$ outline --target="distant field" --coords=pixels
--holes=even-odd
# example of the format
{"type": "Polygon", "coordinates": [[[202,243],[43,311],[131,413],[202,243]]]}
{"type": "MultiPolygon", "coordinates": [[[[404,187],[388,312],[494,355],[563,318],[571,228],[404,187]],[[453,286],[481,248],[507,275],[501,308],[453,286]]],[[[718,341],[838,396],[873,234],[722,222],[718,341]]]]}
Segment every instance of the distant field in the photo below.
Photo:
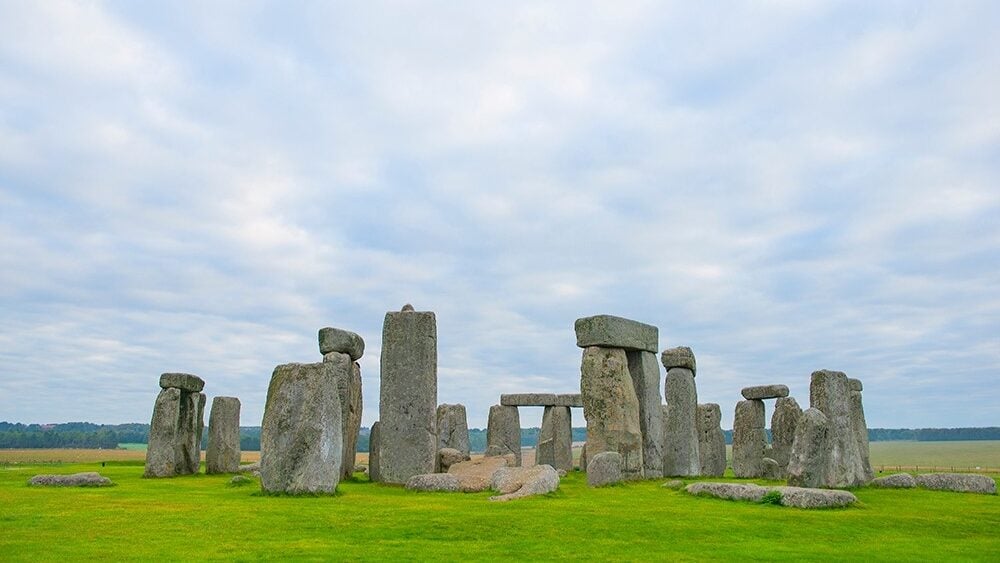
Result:
{"type": "MultiPolygon", "coordinates": [[[[110,449],[106,450],[96,449],[0,449],[0,463],[96,463],[108,461],[144,461],[146,454],[145,448],[141,449],[110,449]]],[[[243,452],[241,457],[244,462],[259,461],[259,452],[243,452]]],[[[202,460],[204,460],[204,452],[202,452],[202,460]]]]}

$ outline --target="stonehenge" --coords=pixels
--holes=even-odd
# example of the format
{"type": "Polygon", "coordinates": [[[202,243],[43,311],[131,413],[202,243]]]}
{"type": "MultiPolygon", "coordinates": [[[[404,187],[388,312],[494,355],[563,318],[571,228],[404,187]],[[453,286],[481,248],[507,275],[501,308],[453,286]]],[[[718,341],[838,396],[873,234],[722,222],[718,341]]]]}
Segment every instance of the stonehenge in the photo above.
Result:
{"type": "Polygon", "coordinates": [[[736,477],[755,478],[781,479],[785,477],[796,424],[801,411],[794,399],[789,397],[789,390],[786,385],[778,384],[745,387],[740,391],[744,399],[737,404],[733,430],[733,470],[736,477]],[[772,444],[767,444],[765,409],[764,400],[778,399],[772,419],[772,444]]]}
{"type": "Polygon", "coordinates": [[[667,371],[665,382],[665,396],[667,407],[665,421],[663,463],[663,476],[698,476],[701,471],[701,458],[699,450],[697,393],[695,382],[695,358],[689,347],[667,349],[661,355],[661,360],[667,371]]]}
{"type": "Polygon", "coordinates": [[[350,478],[354,472],[358,435],[360,430],[363,409],[362,400],[362,383],[360,366],[358,362],[364,351],[364,340],[354,332],[331,327],[323,327],[318,332],[319,349],[324,361],[332,364],[337,387],[340,404],[342,435],[341,479],[350,478]]]}
{"type": "Polygon", "coordinates": [[[721,426],[721,410],[719,405],[714,403],[698,404],[697,427],[699,445],[700,475],[705,476],[723,476],[727,467],[725,438],[721,426]]]}
{"type": "Polygon", "coordinates": [[[239,430],[240,414],[240,402],[238,398],[218,396],[213,398],[212,406],[209,419],[209,428],[208,443],[206,453],[206,474],[223,473],[233,473],[239,470],[241,451],[239,430]]]}
{"type": "Polygon", "coordinates": [[[197,473],[199,469],[203,426],[203,414],[206,397],[201,391],[204,387],[204,381],[195,375],[180,373],[163,373],[160,378],[161,391],[155,401],[151,421],[144,473],[144,477],[167,477],[197,473]]]}
{"type": "Polygon", "coordinates": [[[436,422],[437,398],[437,341],[436,318],[434,312],[417,312],[410,305],[397,312],[387,312],[384,320],[382,341],[379,421],[380,425],[379,477],[382,482],[403,484],[414,475],[434,472],[437,464],[437,443],[436,422]]]}
{"type": "Polygon", "coordinates": [[[518,407],[544,407],[543,416],[536,446],[536,465],[548,464],[557,470],[569,471],[573,469],[572,450],[572,422],[571,407],[583,407],[581,394],[529,393],[501,394],[500,405],[494,406],[506,409],[512,409],[516,412],[497,410],[497,424],[493,424],[494,411],[491,407],[487,439],[488,445],[497,444],[497,448],[487,450],[487,455],[502,455],[506,453],[515,453],[520,466],[520,428],[518,407]],[[516,417],[517,451],[511,451],[514,447],[514,417],[516,417]],[[494,432],[498,433],[495,439],[490,437],[494,432]]]}

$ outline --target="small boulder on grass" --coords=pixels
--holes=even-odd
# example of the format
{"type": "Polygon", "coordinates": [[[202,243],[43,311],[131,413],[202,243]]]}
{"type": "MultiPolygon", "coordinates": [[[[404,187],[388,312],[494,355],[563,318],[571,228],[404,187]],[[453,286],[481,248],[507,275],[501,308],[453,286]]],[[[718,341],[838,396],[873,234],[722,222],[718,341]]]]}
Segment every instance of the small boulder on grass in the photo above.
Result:
{"type": "Polygon", "coordinates": [[[617,452],[609,452],[600,452],[588,460],[587,467],[587,484],[591,487],[599,487],[616,484],[622,481],[622,456],[617,452]]]}
{"type": "Polygon", "coordinates": [[[102,476],[96,472],[83,472],[69,475],[63,475],[43,474],[32,477],[27,483],[32,486],[76,487],[100,487],[113,486],[114,484],[109,478],[102,476]]]}
{"type": "Polygon", "coordinates": [[[233,487],[237,487],[244,486],[249,484],[254,483],[254,480],[243,475],[236,475],[231,478],[229,482],[229,486],[233,487]]]}

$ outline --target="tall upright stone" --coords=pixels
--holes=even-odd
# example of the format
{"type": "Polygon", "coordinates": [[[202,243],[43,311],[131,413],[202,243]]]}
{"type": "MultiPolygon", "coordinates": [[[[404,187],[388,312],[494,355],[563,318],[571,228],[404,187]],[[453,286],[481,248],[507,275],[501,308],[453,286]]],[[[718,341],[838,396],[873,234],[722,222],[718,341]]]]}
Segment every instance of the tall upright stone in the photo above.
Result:
{"type": "Polygon", "coordinates": [[[414,475],[435,472],[437,457],[436,410],[437,406],[437,338],[435,313],[431,312],[417,312],[405,306],[403,311],[386,313],[384,324],[381,355],[380,432],[380,476],[383,482],[403,484],[414,475]]]}
{"type": "Polygon", "coordinates": [[[714,403],[698,404],[698,422],[699,452],[701,468],[700,475],[717,477],[724,475],[726,468],[726,447],[724,434],[721,428],[721,410],[719,405],[714,403]]]}
{"type": "Polygon", "coordinates": [[[380,482],[379,467],[379,452],[380,430],[380,421],[375,421],[370,428],[369,437],[369,456],[368,471],[369,479],[373,482],[380,482]]]}
{"type": "Polygon", "coordinates": [[[213,400],[209,420],[209,429],[208,444],[206,454],[206,473],[210,474],[238,472],[239,468],[241,453],[239,421],[240,422],[240,400],[235,397],[216,396],[213,400]]]}
{"type": "Polygon", "coordinates": [[[813,488],[826,486],[827,479],[829,444],[828,436],[829,426],[829,419],[821,410],[814,408],[809,408],[803,412],[796,426],[795,435],[787,468],[788,484],[794,486],[813,488]]]}
{"type": "Polygon", "coordinates": [[[572,450],[572,429],[570,408],[563,406],[547,406],[544,410],[536,451],[536,465],[547,464],[558,470],[571,471],[573,467],[572,450]]]}
{"type": "Polygon", "coordinates": [[[663,475],[664,420],[662,419],[659,366],[655,354],[648,351],[631,350],[626,352],[628,367],[639,404],[640,427],[643,439],[643,454],[644,476],[648,478],[656,478],[663,475]]]}
{"type": "Polygon", "coordinates": [[[643,476],[642,434],[640,423],[639,404],[629,372],[625,350],[618,348],[605,348],[592,346],[584,349],[581,367],[581,392],[587,424],[588,455],[591,460],[599,453],[607,451],[618,452],[622,458],[622,473],[625,479],[637,479],[643,476]]]}
{"type": "Polygon", "coordinates": [[[789,462],[797,424],[802,415],[802,410],[795,399],[791,397],[783,397],[777,399],[775,407],[771,420],[771,432],[772,436],[770,457],[775,460],[780,468],[785,471],[789,462]]]}
{"type": "Polygon", "coordinates": [[[176,474],[176,460],[175,445],[177,441],[180,412],[181,390],[177,388],[165,388],[160,391],[154,404],[149,434],[144,475],[146,477],[169,477],[176,474]]]}
{"type": "Polygon", "coordinates": [[[514,454],[516,461],[516,466],[521,466],[521,433],[518,406],[492,405],[489,412],[487,431],[487,456],[503,456],[509,454],[514,454]]]}
{"type": "Polygon", "coordinates": [[[859,379],[848,378],[848,382],[850,390],[851,402],[851,418],[852,428],[861,458],[861,465],[864,472],[864,478],[865,482],[870,482],[874,477],[874,472],[870,462],[870,451],[867,426],[863,406],[862,396],[863,384],[859,379]]]}
{"type": "Polygon", "coordinates": [[[343,427],[334,362],[321,362],[308,364],[283,364],[275,368],[269,385],[261,431],[261,485],[264,492],[294,494],[332,493],[340,480],[343,451],[343,427]]]}
{"type": "Polygon", "coordinates": [[[830,487],[854,487],[866,484],[871,478],[870,466],[866,468],[862,458],[861,450],[852,417],[851,392],[847,376],[842,372],[827,370],[819,370],[812,373],[810,389],[810,405],[824,413],[829,422],[827,469],[824,485],[830,487]]]}
{"type": "Polygon", "coordinates": [[[178,433],[176,471],[178,475],[199,473],[201,457],[201,445],[203,433],[204,421],[203,413],[206,402],[206,397],[204,393],[188,392],[181,393],[178,433]]]}
{"type": "Polygon", "coordinates": [[[470,453],[469,438],[466,407],[461,404],[443,404],[438,406],[436,415],[438,439],[437,444],[437,449],[450,448],[457,450],[467,458],[470,453]]]}
{"type": "Polygon", "coordinates": [[[669,367],[665,380],[665,398],[669,406],[665,427],[663,470],[664,476],[698,476],[701,470],[697,416],[698,407],[694,371],[684,367],[669,367]]]}
{"type": "Polygon", "coordinates": [[[764,454],[767,443],[765,427],[765,410],[763,401],[755,399],[739,401],[736,407],[732,440],[733,462],[732,461],[734,476],[742,478],[756,478],[763,476],[764,466],[764,454]]]}
{"type": "Polygon", "coordinates": [[[357,436],[360,429],[361,411],[361,383],[360,368],[351,358],[350,354],[341,352],[328,352],[323,357],[323,362],[329,365],[329,371],[335,381],[340,405],[342,444],[341,461],[339,465],[341,473],[340,478],[345,479],[350,478],[353,473],[357,448],[357,436]]]}

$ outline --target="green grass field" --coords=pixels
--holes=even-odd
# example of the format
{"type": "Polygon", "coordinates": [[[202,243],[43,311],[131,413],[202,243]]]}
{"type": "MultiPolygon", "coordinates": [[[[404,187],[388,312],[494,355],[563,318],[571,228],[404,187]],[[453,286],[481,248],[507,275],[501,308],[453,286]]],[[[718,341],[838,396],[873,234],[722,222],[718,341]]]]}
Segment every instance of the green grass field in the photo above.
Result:
{"type": "Polygon", "coordinates": [[[599,489],[587,488],[584,475],[575,471],[564,478],[557,493],[508,503],[489,503],[487,494],[416,493],[359,479],[341,484],[335,497],[301,498],[259,496],[257,486],[229,487],[229,476],[195,476],[155,480],[141,478],[142,463],[126,461],[106,464],[12,465],[0,467],[0,556],[3,560],[106,559],[246,560],[267,558],[396,560],[517,559],[608,559],[619,560],[694,559],[765,559],[996,560],[1000,551],[1000,497],[941,492],[857,489],[860,506],[846,509],[811,511],[694,497],[661,487],[662,479],[599,489]],[[43,472],[69,473],[96,470],[112,478],[118,486],[99,489],[30,488],[24,483],[33,474],[43,472]]]}

